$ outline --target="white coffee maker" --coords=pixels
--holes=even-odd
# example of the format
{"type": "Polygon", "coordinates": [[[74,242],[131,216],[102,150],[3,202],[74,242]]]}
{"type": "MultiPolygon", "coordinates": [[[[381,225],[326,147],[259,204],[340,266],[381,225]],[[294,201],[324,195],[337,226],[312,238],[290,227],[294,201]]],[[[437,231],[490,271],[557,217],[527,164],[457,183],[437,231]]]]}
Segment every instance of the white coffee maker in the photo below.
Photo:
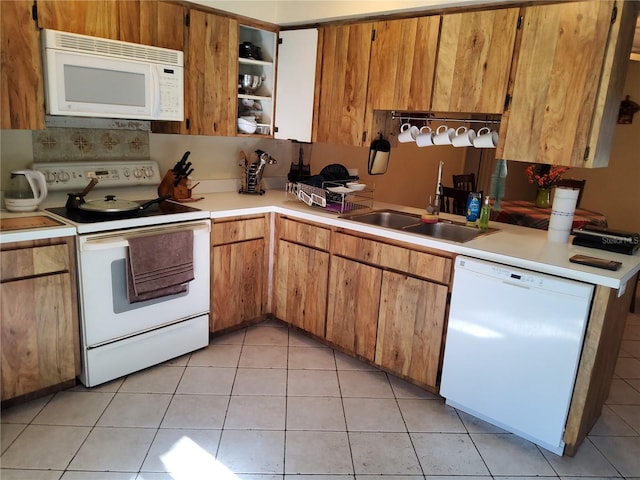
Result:
{"type": "Polygon", "coordinates": [[[48,192],[45,177],[42,172],[34,170],[19,170],[11,172],[9,185],[7,189],[4,193],[4,201],[6,209],[11,212],[29,212],[37,210],[40,203],[45,199],[48,192]]]}

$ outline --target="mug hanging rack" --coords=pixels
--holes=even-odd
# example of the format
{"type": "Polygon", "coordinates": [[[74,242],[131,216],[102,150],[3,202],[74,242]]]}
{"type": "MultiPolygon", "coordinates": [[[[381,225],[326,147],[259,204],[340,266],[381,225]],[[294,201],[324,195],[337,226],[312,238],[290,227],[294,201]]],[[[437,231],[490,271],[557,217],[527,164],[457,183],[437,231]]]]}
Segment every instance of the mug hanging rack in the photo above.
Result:
{"type": "Polygon", "coordinates": [[[466,123],[491,124],[500,124],[502,120],[488,119],[490,118],[482,119],[472,119],[456,118],[436,117],[431,114],[423,114],[419,117],[417,113],[400,112],[392,111],[392,120],[399,119],[402,121],[410,121],[410,120],[426,122],[436,121],[466,123]]]}

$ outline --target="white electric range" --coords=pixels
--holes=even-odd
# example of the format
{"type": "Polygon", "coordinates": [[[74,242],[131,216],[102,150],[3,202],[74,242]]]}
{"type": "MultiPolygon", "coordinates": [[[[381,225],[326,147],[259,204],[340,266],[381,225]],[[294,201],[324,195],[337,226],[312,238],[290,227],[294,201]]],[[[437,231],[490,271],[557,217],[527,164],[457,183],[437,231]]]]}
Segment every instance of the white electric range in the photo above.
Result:
{"type": "MultiPolygon", "coordinates": [[[[89,388],[209,345],[210,226],[209,213],[184,204],[167,201],[152,204],[145,208],[124,213],[92,212],[65,207],[68,194],[82,191],[93,177],[99,182],[87,195],[87,200],[115,193],[118,198],[140,195],[140,205],[157,197],[155,190],[160,181],[159,168],[156,162],[144,161],[136,163],[126,162],[52,163],[34,164],[33,168],[44,172],[50,192],[44,210],[76,226],[77,233],[78,294],[79,298],[82,365],[81,382],[89,388]],[[186,291],[149,300],[130,303],[127,293],[127,260],[130,239],[187,231],[193,232],[193,265],[194,279],[186,283],[186,291]]],[[[156,254],[163,255],[171,252],[159,250],[156,254]]]]}

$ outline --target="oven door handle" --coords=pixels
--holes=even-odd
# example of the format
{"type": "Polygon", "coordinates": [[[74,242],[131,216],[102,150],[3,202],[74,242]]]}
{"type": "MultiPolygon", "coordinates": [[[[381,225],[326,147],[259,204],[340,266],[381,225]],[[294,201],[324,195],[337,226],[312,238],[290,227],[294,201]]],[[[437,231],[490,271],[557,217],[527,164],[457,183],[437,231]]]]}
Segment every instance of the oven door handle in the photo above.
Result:
{"type": "Polygon", "coordinates": [[[92,251],[128,247],[128,239],[161,234],[192,230],[194,235],[209,234],[210,230],[210,222],[195,223],[197,224],[181,225],[159,226],[156,228],[147,228],[143,230],[119,232],[113,232],[105,234],[86,236],[88,237],[80,237],[80,251],[92,251]]]}

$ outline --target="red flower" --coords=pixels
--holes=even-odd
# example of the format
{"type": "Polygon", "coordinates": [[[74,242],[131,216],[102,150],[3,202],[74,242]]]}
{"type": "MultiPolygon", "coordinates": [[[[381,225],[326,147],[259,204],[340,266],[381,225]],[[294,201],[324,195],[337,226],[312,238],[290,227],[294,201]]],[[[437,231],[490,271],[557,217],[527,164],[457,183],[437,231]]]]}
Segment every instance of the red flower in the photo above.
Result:
{"type": "Polygon", "coordinates": [[[552,187],[560,180],[563,173],[570,169],[569,167],[561,166],[547,166],[532,164],[526,168],[526,173],[529,183],[536,184],[540,188],[548,189],[552,187]],[[549,168],[545,174],[541,172],[549,168]]]}

